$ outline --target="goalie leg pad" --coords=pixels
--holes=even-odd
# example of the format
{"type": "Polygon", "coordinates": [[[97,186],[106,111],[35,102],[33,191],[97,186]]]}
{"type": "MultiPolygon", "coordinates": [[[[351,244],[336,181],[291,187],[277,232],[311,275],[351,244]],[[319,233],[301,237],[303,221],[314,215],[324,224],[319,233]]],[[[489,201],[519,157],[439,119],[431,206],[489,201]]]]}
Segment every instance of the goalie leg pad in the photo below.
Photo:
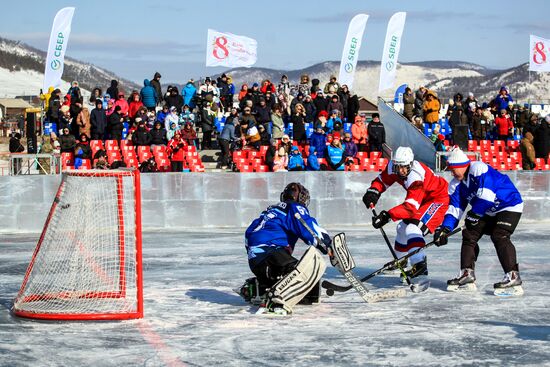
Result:
{"type": "Polygon", "coordinates": [[[350,271],[355,267],[355,263],[350,253],[346,243],[345,233],[339,233],[333,237],[333,240],[331,246],[332,250],[331,263],[333,266],[338,267],[344,272],[350,271]]]}
{"type": "Polygon", "coordinates": [[[293,270],[273,285],[268,295],[268,301],[280,305],[286,310],[291,313],[294,306],[302,300],[313,288],[317,286],[326,268],[326,264],[319,251],[313,247],[309,247],[293,270]]]}

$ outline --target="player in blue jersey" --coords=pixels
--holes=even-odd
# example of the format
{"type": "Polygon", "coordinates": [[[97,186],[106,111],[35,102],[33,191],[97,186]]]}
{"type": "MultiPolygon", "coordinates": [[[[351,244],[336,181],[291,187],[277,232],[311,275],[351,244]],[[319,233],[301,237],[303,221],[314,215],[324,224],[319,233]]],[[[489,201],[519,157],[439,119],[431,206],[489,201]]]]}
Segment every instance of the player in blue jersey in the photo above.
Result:
{"type": "Polygon", "coordinates": [[[280,196],[280,202],[267,208],[259,217],[252,222],[245,232],[246,247],[250,269],[257,276],[247,280],[238,292],[248,301],[255,304],[267,302],[283,307],[288,313],[292,312],[292,307],[306,296],[311,291],[317,291],[319,281],[324,272],[326,266],[318,250],[326,254],[326,248],[332,242],[326,230],[320,227],[315,218],[311,217],[307,208],[310,198],[308,190],[299,183],[289,183],[280,196]],[[291,255],[299,238],[310,246],[299,261],[291,255]],[[296,212],[302,218],[324,243],[318,244],[314,237],[300,222],[296,217],[296,212]],[[296,291],[290,295],[280,296],[285,292],[277,287],[286,287],[294,285],[296,291]]]}
{"type": "Polygon", "coordinates": [[[461,262],[461,272],[457,277],[448,281],[448,290],[476,290],[474,269],[479,251],[478,241],[484,234],[489,235],[494,245],[500,262],[505,274],[504,279],[494,284],[495,294],[500,295],[518,295],[523,293],[516,255],[516,250],[510,238],[520,220],[523,209],[523,201],[520,194],[508,176],[504,175],[481,161],[471,162],[461,149],[457,147],[452,150],[448,160],[448,167],[454,178],[449,185],[450,204],[443,222],[433,236],[438,246],[446,244],[448,235],[457,225],[468,205],[472,208],[466,213],[465,228],[462,233],[461,262]]]}

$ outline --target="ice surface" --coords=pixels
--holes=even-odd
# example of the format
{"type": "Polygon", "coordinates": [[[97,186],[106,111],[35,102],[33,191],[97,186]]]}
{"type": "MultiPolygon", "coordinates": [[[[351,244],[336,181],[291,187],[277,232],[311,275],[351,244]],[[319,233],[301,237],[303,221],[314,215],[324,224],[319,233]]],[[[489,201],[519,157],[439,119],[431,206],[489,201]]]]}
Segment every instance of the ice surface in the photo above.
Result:
{"type": "MultiPolygon", "coordinates": [[[[199,232],[144,232],[144,275],[145,319],[116,322],[49,322],[20,319],[9,314],[11,303],[19,288],[38,235],[0,235],[0,366],[213,366],[289,366],[328,365],[355,366],[377,365],[408,366],[505,366],[512,365],[533,366],[548,365],[550,358],[550,287],[548,267],[550,234],[546,224],[521,224],[512,239],[516,243],[525,292],[521,298],[498,298],[492,295],[492,283],[502,278],[502,272],[492,245],[487,238],[482,239],[477,271],[479,292],[470,295],[445,292],[445,281],[458,271],[460,244],[458,235],[445,247],[427,249],[432,288],[421,294],[409,293],[407,297],[374,304],[365,304],[353,290],[324,298],[319,305],[296,307],[294,315],[287,318],[272,318],[253,315],[253,310],[231,291],[250,275],[243,243],[243,231],[235,229],[211,229],[199,232]]],[[[371,229],[362,231],[347,231],[348,243],[358,265],[356,272],[362,276],[389,261],[391,257],[377,230],[371,229]]],[[[383,288],[401,286],[396,275],[383,275],[373,279],[368,288],[383,288]]],[[[345,285],[344,281],[330,265],[325,278],[345,285]]],[[[297,244],[297,255],[304,250],[304,244],[297,244]]],[[[388,234],[394,235],[389,224],[388,234]]]]}

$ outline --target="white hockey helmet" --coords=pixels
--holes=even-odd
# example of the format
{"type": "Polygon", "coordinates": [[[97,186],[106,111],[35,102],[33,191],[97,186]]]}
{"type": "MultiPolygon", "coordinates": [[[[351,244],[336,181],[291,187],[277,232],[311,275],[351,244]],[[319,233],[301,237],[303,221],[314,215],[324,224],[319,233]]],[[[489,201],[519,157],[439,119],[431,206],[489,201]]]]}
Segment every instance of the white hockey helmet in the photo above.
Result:
{"type": "Polygon", "coordinates": [[[410,172],[411,168],[414,158],[414,153],[410,147],[398,147],[394,154],[392,159],[393,165],[393,173],[397,174],[402,178],[407,177],[410,172]],[[408,167],[407,173],[404,177],[399,174],[398,167],[408,167]]]}

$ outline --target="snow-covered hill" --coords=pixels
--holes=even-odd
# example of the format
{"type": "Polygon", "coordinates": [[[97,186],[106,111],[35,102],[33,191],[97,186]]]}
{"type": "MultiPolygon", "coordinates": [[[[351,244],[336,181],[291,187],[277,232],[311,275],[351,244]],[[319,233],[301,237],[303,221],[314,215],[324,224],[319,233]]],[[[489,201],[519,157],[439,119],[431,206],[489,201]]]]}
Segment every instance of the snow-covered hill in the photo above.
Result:
{"type": "MultiPolygon", "coordinates": [[[[444,62],[434,61],[432,62],[410,63],[399,64],[397,70],[397,79],[396,86],[406,83],[414,88],[439,80],[454,77],[483,77],[488,70],[480,65],[462,62],[444,62]]],[[[328,81],[331,75],[338,75],[339,62],[329,61],[299,70],[288,71],[258,68],[237,68],[226,72],[233,77],[235,83],[239,85],[244,82],[248,83],[268,79],[276,83],[280,80],[281,74],[286,74],[293,83],[297,83],[301,74],[307,74],[312,78],[318,78],[321,82],[321,88],[328,81]]],[[[357,66],[357,70],[355,75],[354,92],[369,99],[373,100],[377,97],[380,67],[380,63],[372,61],[360,61],[357,66]]],[[[387,90],[382,96],[388,97],[393,96],[394,91],[387,90]]]]}
{"type": "MultiPolygon", "coordinates": [[[[0,97],[14,97],[18,95],[37,95],[42,87],[44,67],[46,53],[16,41],[0,38],[0,97]]],[[[75,80],[79,81],[81,88],[85,91],[89,91],[98,86],[104,90],[109,86],[112,79],[118,80],[124,89],[130,89],[139,88],[138,85],[130,81],[119,77],[111,72],[91,64],[78,61],[70,58],[66,58],[63,76],[64,84],[60,87],[64,91],[68,89],[71,81],[75,80]]]]}

